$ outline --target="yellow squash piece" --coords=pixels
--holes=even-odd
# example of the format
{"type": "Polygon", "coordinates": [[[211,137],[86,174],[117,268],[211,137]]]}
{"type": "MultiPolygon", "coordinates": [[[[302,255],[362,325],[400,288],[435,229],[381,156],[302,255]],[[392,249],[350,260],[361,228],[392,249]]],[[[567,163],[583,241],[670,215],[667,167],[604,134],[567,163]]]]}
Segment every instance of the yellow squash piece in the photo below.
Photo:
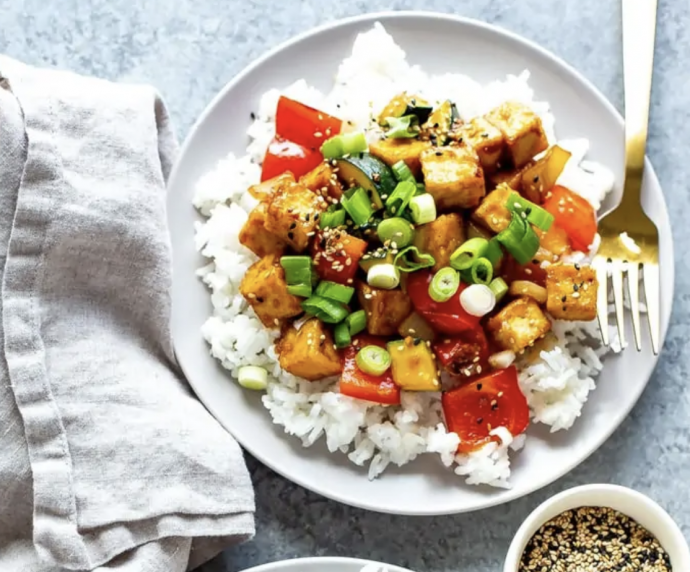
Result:
{"type": "Polygon", "coordinates": [[[381,112],[379,115],[377,120],[379,124],[384,124],[387,117],[401,117],[409,104],[414,103],[415,105],[424,106],[429,104],[423,99],[415,95],[402,92],[391,99],[381,112]]]}
{"type": "Polygon", "coordinates": [[[524,170],[521,176],[521,186],[522,194],[529,200],[537,204],[541,204],[545,198],[545,194],[554,186],[557,180],[571,156],[569,152],[558,146],[553,146],[539,159],[531,166],[524,170]]]}
{"type": "Polygon", "coordinates": [[[403,340],[394,341],[386,344],[391,357],[391,371],[393,380],[401,389],[409,391],[439,391],[441,386],[435,358],[429,346],[419,338],[408,337],[403,340]]]}
{"type": "Polygon", "coordinates": [[[277,343],[276,348],[279,358],[280,366],[289,373],[308,380],[313,381],[337,375],[341,372],[341,364],[340,357],[334,346],[334,342],[330,331],[319,319],[313,318],[305,322],[298,331],[292,324],[277,343]]]}

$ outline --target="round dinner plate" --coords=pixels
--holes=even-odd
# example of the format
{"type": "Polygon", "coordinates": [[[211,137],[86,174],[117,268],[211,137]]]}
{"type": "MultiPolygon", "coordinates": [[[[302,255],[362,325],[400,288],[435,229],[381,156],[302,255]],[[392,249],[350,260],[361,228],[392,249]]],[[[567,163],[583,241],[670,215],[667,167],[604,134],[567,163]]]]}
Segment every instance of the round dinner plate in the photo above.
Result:
{"type": "MultiPolygon", "coordinates": [[[[604,204],[604,211],[616,204],[622,189],[624,157],[623,120],[614,108],[591,84],[568,65],[540,47],[504,30],[476,21],[440,14],[401,12],[373,14],[332,23],[295,38],[261,57],[233,79],[205,109],[186,141],[169,182],[168,213],[173,245],[173,308],[172,325],[176,354],[182,369],[202,402],[251,454],[291,481],[338,501],[371,510],[401,514],[444,514],[471,511],[513,500],[550,483],[580,464],[612,434],[636,403],[650,377],[657,359],[652,355],[647,331],[643,340],[644,351],[638,354],[632,346],[618,356],[610,356],[582,414],[570,431],[550,434],[544,426],[531,426],[525,450],[512,455],[511,490],[470,487],[439,462],[436,456],[423,456],[402,468],[390,468],[376,480],[368,481],[365,469],[352,465],[343,454],[329,454],[321,441],[309,449],[275,425],[261,403],[259,394],[241,389],[210,355],[199,329],[211,313],[210,294],[194,272],[206,263],[194,248],[194,222],[202,219],[191,205],[196,182],[230,151],[243,155],[247,142],[246,133],[252,110],[257,108],[261,94],[272,88],[286,86],[300,78],[324,91],[329,90],[339,62],[350,53],[356,35],[381,22],[407,54],[408,60],[431,73],[462,72],[483,83],[528,69],[536,100],[550,101],[559,138],[586,137],[590,142],[589,158],[610,167],[616,176],[616,189],[604,204]]],[[[661,320],[663,341],[670,318],[674,280],[672,238],[666,205],[656,175],[648,161],[643,190],[643,207],[659,227],[661,262],[661,320]]]]}
{"type": "Polygon", "coordinates": [[[342,557],[313,557],[309,558],[299,558],[274,562],[250,568],[242,572],[361,572],[365,566],[373,566],[379,569],[385,568],[386,572],[412,572],[409,570],[396,566],[368,560],[342,557]]]}

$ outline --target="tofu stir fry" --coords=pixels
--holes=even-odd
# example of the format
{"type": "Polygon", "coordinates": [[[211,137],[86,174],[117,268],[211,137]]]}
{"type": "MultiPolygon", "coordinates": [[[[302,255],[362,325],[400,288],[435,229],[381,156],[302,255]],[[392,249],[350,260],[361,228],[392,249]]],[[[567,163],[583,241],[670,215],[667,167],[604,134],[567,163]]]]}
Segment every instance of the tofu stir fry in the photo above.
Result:
{"type": "Polygon", "coordinates": [[[350,132],[341,120],[282,96],[278,104],[275,135],[262,165],[262,182],[249,190],[258,202],[240,233],[240,242],[259,257],[242,280],[241,293],[264,325],[281,331],[276,346],[281,368],[310,382],[338,375],[341,394],[384,405],[400,404],[401,391],[441,391],[446,426],[461,437],[460,452],[471,452],[490,441],[492,428],[505,427],[515,436],[524,431],[530,419],[527,403],[518,386],[515,358],[546,336],[555,320],[592,321],[596,316],[597,281],[592,268],[562,261],[572,251],[587,251],[596,236],[596,213],[586,199],[555,183],[571,154],[557,146],[549,147],[540,119],[530,108],[518,103],[505,103],[481,117],[462,122],[450,100],[435,106],[404,92],[388,103],[370,132],[350,132]]]}

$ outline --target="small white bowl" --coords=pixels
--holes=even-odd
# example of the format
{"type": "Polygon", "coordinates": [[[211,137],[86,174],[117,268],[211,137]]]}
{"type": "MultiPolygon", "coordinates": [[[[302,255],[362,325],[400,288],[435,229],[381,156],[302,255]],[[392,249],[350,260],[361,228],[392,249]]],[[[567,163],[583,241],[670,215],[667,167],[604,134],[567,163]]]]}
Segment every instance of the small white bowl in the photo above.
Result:
{"type": "Polygon", "coordinates": [[[667,512],[654,501],[642,494],[631,489],[620,486],[601,484],[591,484],[567,490],[547,500],[534,510],[520,527],[510,545],[504,566],[504,572],[517,572],[523,552],[529,540],[543,524],[565,511],[585,506],[603,506],[619,511],[634,520],[656,537],[660,544],[669,555],[673,572],[690,572],[690,550],[687,542],[680,529],[667,512]]]}

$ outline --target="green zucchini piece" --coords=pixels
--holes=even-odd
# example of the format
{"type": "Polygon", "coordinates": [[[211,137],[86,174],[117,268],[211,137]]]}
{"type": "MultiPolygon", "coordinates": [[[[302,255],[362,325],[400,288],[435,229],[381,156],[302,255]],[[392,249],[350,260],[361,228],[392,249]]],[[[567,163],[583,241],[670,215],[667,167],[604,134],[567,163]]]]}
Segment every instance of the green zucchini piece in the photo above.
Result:
{"type": "Polygon", "coordinates": [[[337,166],[340,178],[349,183],[363,188],[369,195],[376,210],[382,209],[385,201],[380,197],[389,195],[396,187],[397,182],[390,167],[375,157],[367,153],[362,153],[350,157],[337,159],[337,166]]]}

